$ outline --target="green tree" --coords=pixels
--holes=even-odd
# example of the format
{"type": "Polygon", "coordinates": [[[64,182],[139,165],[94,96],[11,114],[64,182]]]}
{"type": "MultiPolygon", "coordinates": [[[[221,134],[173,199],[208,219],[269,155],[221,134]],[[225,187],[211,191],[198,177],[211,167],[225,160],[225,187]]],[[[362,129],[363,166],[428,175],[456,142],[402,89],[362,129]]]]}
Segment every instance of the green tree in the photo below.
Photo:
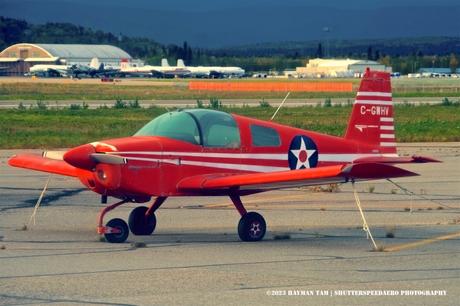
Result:
{"type": "Polygon", "coordinates": [[[391,57],[388,55],[385,56],[379,60],[380,63],[386,66],[391,66],[391,57]]]}
{"type": "Polygon", "coordinates": [[[458,65],[458,59],[457,59],[455,54],[453,52],[450,56],[449,66],[450,68],[452,73],[456,73],[456,72],[458,65]]]}

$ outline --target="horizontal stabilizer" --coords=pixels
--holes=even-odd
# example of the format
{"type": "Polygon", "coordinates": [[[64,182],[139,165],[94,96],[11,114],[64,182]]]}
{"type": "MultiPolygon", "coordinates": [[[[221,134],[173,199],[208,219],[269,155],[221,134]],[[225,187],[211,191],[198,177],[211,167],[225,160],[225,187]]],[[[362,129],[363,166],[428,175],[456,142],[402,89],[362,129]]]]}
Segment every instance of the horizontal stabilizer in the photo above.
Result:
{"type": "Polygon", "coordinates": [[[395,156],[397,157],[366,157],[357,159],[352,162],[356,163],[388,163],[392,164],[407,163],[423,163],[442,162],[440,161],[429,157],[419,156],[414,156],[416,155],[409,157],[402,156],[402,157],[395,156]]]}
{"type": "Polygon", "coordinates": [[[418,174],[401,168],[386,164],[374,163],[361,163],[357,164],[350,164],[343,167],[342,175],[350,179],[360,180],[364,180],[383,179],[400,177],[417,176],[418,174]]]}

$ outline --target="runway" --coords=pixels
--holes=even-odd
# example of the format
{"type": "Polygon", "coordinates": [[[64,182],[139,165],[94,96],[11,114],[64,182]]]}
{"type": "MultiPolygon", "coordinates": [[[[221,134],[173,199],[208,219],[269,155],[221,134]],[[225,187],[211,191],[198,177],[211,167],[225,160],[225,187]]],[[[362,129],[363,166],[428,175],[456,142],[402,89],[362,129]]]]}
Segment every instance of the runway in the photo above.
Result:
{"type": "MultiPolygon", "coordinates": [[[[7,157],[19,151],[0,151],[0,305],[36,304],[167,305],[216,305],[227,304],[250,305],[349,305],[353,304],[398,305],[457,305],[460,284],[460,143],[404,144],[400,146],[400,154],[420,154],[440,159],[444,163],[409,165],[405,167],[422,175],[394,181],[417,194],[411,197],[387,181],[377,181],[357,184],[364,211],[375,239],[385,252],[375,252],[362,229],[362,221],[356,207],[350,185],[340,185],[338,193],[309,188],[282,190],[243,198],[247,209],[263,214],[267,222],[268,232],[263,242],[245,243],[239,241],[236,231],[239,216],[226,197],[170,198],[157,213],[158,224],[155,233],[148,237],[130,235],[126,244],[102,243],[96,232],[96,216],[103,206],[96,195],[83,189],[79,182],[68,178],[52,176],[48,191],[36,216],[36,224],[24,229],[47,178],[46,174],[7,167],[7,157]]],[[[113,211],[107,218],[120,217],[126,220],[134,205],[130,204],[113,211]]]]}

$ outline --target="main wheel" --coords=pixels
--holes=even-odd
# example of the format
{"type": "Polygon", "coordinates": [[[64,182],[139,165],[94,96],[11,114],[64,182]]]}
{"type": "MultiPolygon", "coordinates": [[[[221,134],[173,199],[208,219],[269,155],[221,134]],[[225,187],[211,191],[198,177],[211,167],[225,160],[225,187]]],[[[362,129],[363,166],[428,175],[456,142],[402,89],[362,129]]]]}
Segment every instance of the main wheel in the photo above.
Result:
{"type": "Polygon", "coordinates": [[[117,233],[105,233],[104,235],[106,240],[111,243],[121,243],[125,242],[129,234],[129,231],[128,226],[124,220],[117,218],[113,219],[111,219],[106,225],[106,227],[114,228],[119,230],[121,232],[117,233]]]}
{"type": "Polygon", "coordinates": [[[146,216],[146,211],[147,213],[148,208],[144,206],[139,206],[132,210],[129,216],[128,222],[131,232],[135,235],[151,235],[156,227],[156,218],[154,214],[149,215],[151,216],[146,216]]]}
{"type": "Polygon", "coordinates": [[[239,222],[238,227],[238,232],[239,236],[242,241],[257,241],[262,240],[266,232],[266,223],[263,217],[259,214],[255,212],[250,212],[244,215],[243,215],[239,222]]]}

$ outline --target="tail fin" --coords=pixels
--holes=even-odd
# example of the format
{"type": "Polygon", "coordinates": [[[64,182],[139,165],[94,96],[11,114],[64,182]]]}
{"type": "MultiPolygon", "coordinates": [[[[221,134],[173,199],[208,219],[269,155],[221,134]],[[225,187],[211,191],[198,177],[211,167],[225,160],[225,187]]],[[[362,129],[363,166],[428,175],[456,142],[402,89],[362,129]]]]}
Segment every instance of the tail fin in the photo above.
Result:
{"type": "Polygon", "coordinates": [[[181,68],[185,68],[185,65],[183,59],[177,59],[177,67],[181,68]]]}
{"type": "Polygon", "coordinates": [[[165,58],[164,57],[161,61],[161,66],[164,67],[169,67],[169,64],[167,59],[165,58]]]}
{"type": "Polygon", "coordinates": [[[99,59],[96,57],[92,58],[92,59],[89,66],[92,68],[98,70],[96,69],[100,69],[100,64],[101,66],[99,59]]]}
{"type": "Polygon", "coordinates": [[[124,58],[122,59],[121,60],[120,65],[120,69],[123,70],[129,68],[129,63],[128,59],[124,58]]]}
{"type": "Polygon", "coordinates": [[[368,68],[364,74],[353,107],[347,130],[345,135],[345,139],[355,141],[381,153],[396,153],[396,141],[394,129],[393,106],[391,89],[390,74],[385,72],[372,71],[368,68]]]}

